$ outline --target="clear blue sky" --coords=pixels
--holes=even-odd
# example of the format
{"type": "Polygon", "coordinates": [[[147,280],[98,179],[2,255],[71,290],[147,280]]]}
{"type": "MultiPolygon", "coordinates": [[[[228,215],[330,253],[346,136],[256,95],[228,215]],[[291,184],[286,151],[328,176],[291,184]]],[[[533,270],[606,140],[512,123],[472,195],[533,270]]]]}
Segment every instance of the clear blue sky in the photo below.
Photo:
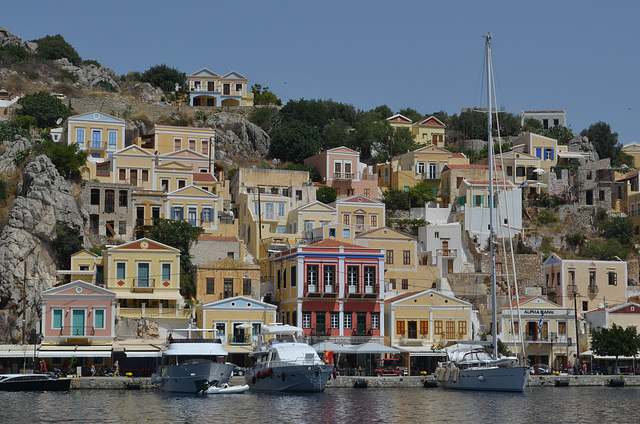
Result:
{"type": "Polygon", "coordinates": [[[609,123],[623,144],[640,140],[637,130],[640,114],[640,1],[560,1],[385,1],[232,1],[194,0],[190,2],[119,0],[104,2],[8,0],[0,15],[0,25],[26,41],[60,33],[84,59],[94,59],[121,75],[163,63],[189,74],[206,67],[221,75],[235,69],[251,82],[267,86],[286,102],[290,99],[332,99],[366,110],[385,103],[394,111],[409,106],[424,114],[442,110],[452,114],[484,103],[480,82],[482,78],[483,34],[492,33],[499,106],[516,115],[523,110],[563,109],[572,130],[578,132],[599,120],[609,123]]]}

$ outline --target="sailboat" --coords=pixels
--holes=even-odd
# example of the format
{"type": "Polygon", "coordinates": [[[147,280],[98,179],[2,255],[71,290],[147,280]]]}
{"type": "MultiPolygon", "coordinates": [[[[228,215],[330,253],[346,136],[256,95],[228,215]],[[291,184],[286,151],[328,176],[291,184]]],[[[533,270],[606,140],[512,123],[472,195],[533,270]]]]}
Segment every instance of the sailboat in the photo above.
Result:
{"type": "Polygon", "coordinates": [[[493,351],[487,351],[483,345],[455,345],[447,348],[448,360],[444,365],[436,370],[436,378],[444,388],[462,390],[493,391],[523,392],[528,380],[529,372],[527,367],[520,365],[517,357],[500,357],[498,352],[495,256],[494,223],[494,161],[492,131],[492,73],[491,50],[491,34],[485,36],[487,69],[488,135],[489,175],[490,182],[489,187],[490,232],[489,239],[491,258],[492,330],[493,351]]]}

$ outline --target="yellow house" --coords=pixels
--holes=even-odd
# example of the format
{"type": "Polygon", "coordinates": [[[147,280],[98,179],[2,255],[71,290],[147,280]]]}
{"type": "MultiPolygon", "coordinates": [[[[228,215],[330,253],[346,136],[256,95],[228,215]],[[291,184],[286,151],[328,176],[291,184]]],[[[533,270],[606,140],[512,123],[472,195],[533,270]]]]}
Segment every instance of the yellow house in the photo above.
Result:
{"type": "Polygon", "coordinates": [[[111,171],[109,177],[97,177],[102,182],[107,182],[125,184],[130,184],[137,187],[149,190],[154,189],[155,183],[154,169],[155,161],[154,155],[137,146],[133,145],[114,153],[110,160],[110,165],[111,171]]]}
{"type": "MultiPolygon", "coordinates": [[[[440,199],[445,206],[447,206],[460,196],[460,188],[464,180],[482,181],[489,180],[489,166],[480,164],[449,164],[444,167],[441,173],[440,195],[440,199]]],[[[495,166],[497,180],[502,180],[502,174],[499,166],[495,166]]]]}
{"type": "Polygon", "coordinates": [[[137,240],[104,250],[101,257],[84,249],[71,257],[71,269],[58,271],[59,274],[70,274],[72,278],[95,284],[102,285],[115,293],[118,302],[117,315],[129,318],[139,318],[144,317],[155,318],[166,317],[171,318],[189,316],[189,312],[182,309],[184,301],[180,293],[180,250],[146,238],[137,240]]]}
{"type": "Polygon", "coordinates": [[[635,168],[639,168],[640,166],[640,143],[634,142],[632,142],[627,144],[622,147],[622,152],[623,152],[633,157],[633,167],[635,168]]]}
{"type": "Polygon", "coordinates": [[[355,232],[359,233],[383,227],[386,221],[385,210],[385,205],[381,202],[362,195],[357,195],[346,198],[340,199],[330,205],[336,209],[336,214],[337,222],[349,226],[355,227],[355,232]]]}
{"type": "Polygon", "coordinates": [[[385,281],[388,292],[401,292],[423,290],[433,287],[440,275],[437,267],[420,265],[417,253],[417,238],[389,227],[382,227],[355,235],[355,244],[365,247],[385,249],[385,281]]]}
{"type": "Polygon", "coordinates": [[[401,349],[409,353],[410,361],[410,370],[412,375],[419,375],[424,370],[428,375],[435,370],[438,360],[443,360],[444,352],[440,350],[449,342],[473,339],[474,330],[472,326],[472,307],[470,303],[442,293],[437,290],[431,290],[408,292],[385,300],[385,332],[388,336],[388,345],[401,349]]]}
{"type": "Polygon", "coordinates": [[[411,128],[413,137],[415,142],[422,146],[433,145],[440,147],[445,147],[445,133],[446,125],[442,122],[433,116],[431,116],[421,121],[414,123],[411,128]]]}
{"type": "Polygon", "coordinates": [[[207,157],[215,157],[214,143],[215,139],[214,129],[207,127],[186,127],[162,125],[156,124],[149,133],[135,139],[132,143],[152,153],[156,152],[160,155],[186,150],[200,153],[207,157]]]}
{"type": "Polygon", "coordinates": [[[207,234],[217,231],[218,223],[217,217],[218,213],[218,196],[193,185],[190,185],[167,194],[167,207],[165,210],[165,216],[170,216],[172,220],[185,220],[191,225],[203,228],[207,234]]]}
{"type": "Polygon", "coordinates": [[[246,263],[230,258],[225,258],[214,263],[199,267],[197,268],[196,291],[196,299],[201,303],[207,303],[236,296],[243,296],[255,299],[260,298],[260,267],[257,265],[246,263]]]}
{"type": "Polygon", "coordinates": [[[96,162],[106,160],[112,153],[125,147],[125,122],[124,120],[99,111],[96,111],[69,117],[66,121],[63,126],[61,138],[61,142],[69,145],[76,144],[80,150],[88,152],[89,160],[96,162]]]}
{"type": "Polygon", "coordinates": [[[558,156],[558,148],[557,141],[554,139],[529,132],[527,132],[513,140],[513,150],[531,155],[540,160],[540,164],[539,168],[543,170],[547,173],[551,172],[553,167],[557,166],[558,156]]]}
{"type": "Polygon", "coordinates": [[[336,222],[336,209],[331,206],[315,200],[314,202],[304,205],[293,210],[289,214],[287,228],[289,233],[305,232],[332,224],[336,222]]]}
{"type": "Polygon", "coordinates": [[[254,94],[249,92],[248,79],[234,70],[222,76],[206,68],[200,70],[189,75],[187,79],[187,88],[189,92],[190,102],[190,106],[231,107],[253,107],[253,102],[254,94]]]}
{"type": "Polygon", "coordinates": [[[408,191],[410,188],[423,181],[432,187],[435,195],[439,195],[440,175],[445,166],[450,164],[465,165],[470,162],[463,153],[453,153],[443,148],[433,145],[429,145],[411,152],[408,152],[394,159],[391,164],[377,164],[378,179],[378,183],[380,187],[390,188],[408,191]]]}
{"type": "Polygon", "coordinates": [[[413,124],[412,120],[400,114],[396,114],[386,119],[390,126],[396,129],[401,128],[405,128],[411,131],[413,124]]]}
{"type": "Polygon", "coordinates": [[[241,366],[249,366],[248,354],[253,351],[253,345],[257,340],[260,334],[262,325],[272,325],[276,323],[277,306],[244,296],[235,296],[197,306],[196,314],[196,323],[199,328],[215,329],[216,337],[221,339],[224,350],[229,353],[228,361],[241,366]]]}
{"type": "Polygon", "coordinates": [[[541,364],[547,364],[558,370],[565,370],[567,366],[567,353],[572,358],[576,351],[576,337],[574,311],[572,307],[563,307],[541,296],[521,298],[519,306],[520,314],[520,319],[518,319],[517,300],[500,307],[498,311],[498,327],[499,339],[503,341],[511,352],[522,358],[522,352],[523,344],[526,354],[526,358],[530,365],[541,364]]]}

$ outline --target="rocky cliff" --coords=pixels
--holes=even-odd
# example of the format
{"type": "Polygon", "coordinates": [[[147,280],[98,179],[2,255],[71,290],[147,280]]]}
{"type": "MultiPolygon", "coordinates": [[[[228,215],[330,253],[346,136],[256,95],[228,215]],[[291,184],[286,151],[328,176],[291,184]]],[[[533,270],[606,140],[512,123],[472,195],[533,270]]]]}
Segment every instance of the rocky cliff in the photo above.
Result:
{"type": "MultiPolygon", "coordinates": [[[[78,207],[74,198],[72,186],[59,173],[48,157],[41,155],[25,166],[23,173],[23,181],[17,188],[17,196],[10,209],[8,223],[0,234],[0,343],[15,343],[20,341],[22,336],[22,322],[23,304],[26,310],[26,326],[27,334],[33,330],[40,319],[40,292],[53,286],[56,282],[56,267],[52,244],[55,234],[55,223],[62,221],[79,230],[83,229],[83,216],[87,214],[78,207]]],[[[2,156],[4,162],[8,160],[6,153],[2,156]]],[[[91,247],[86,239],[85,246],[91,247]]]]}
{"type": "Polygon", "coordinates": [[[222,162],[226,168],[234,168],[236,162],[243,162],[255,158],[263,159],[267,157],[270,147],[270,136],[259,127],[253,124],[240,115],[223,112],[211,116],[206,120],[205,125],[216,129],[215,149],[215,159],[222,162]]]}

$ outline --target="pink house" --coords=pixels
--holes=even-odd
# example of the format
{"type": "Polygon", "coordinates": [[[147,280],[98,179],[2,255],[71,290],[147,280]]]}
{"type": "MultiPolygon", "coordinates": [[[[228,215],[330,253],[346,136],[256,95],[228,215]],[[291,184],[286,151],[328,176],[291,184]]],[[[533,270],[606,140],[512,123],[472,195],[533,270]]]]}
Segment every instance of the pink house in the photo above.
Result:
{"type": "Polygon", "coordinates": [[[378,187],[377,176],[367,173],[367,166],[359,160],[360,156],[359,152],[353,150],[343,146],[324,151],[317,155],[311,157],[304,160],[305,164],[316,168],[320,175],[324,184],[334,188],[338,191],[338,196],[343,197],[355,195],[363,195],[368,197],[377,198],[378,187]]]}
{"type": "Polygon", "coordinates": [[[115,337],[115,316],[116,294],[109,290],[108,290],[80,280],[48,289],[41,293],[42,301],[42,324],[43,344],[74,345],[94,345],[110,347],[115,337]]]}

